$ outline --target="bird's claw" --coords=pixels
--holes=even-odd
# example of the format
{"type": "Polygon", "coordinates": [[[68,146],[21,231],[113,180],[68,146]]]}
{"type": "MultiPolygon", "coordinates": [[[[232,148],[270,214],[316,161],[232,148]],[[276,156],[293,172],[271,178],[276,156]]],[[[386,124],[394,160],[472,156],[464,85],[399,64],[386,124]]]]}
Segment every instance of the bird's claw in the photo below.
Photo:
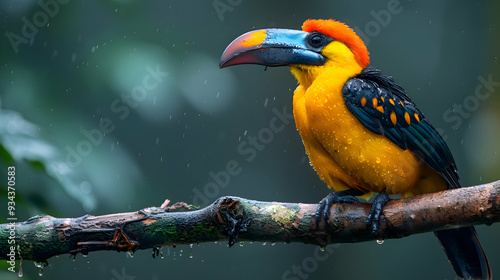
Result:
{"type": "Polygon", "coordinates": [[[373,238],[377,235],[379,228],[380,216],[382,213],[383,208],[385,205],[390,199],[388,195],[385,191],[382,191],[375,197],[368,215],[367,214],[366,223],[367,228],[368,228],[373,225],[372,230],[372,238],[373,238]]]}
{"type": "Polygon", "coordinates": [[[355,190],[346,190],[348,191],[334,192],[329,194],[319,202],[315,215],[316,223],[319,223],[322,215],[326,222],[330,217],[330,211],[328,211],[332,205],[336,203],[340,203],[359,204],[359,202],[355,195],[361,195],[355,190]]]}

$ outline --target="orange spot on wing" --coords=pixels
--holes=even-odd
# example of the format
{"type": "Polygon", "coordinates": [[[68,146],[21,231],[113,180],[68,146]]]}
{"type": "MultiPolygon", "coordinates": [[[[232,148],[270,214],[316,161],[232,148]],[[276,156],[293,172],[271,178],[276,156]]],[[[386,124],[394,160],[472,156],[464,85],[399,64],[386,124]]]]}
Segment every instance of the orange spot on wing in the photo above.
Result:
{"type": "Polygon", "coordinates": [[[384,113],[384,108],[382,106],[379,106],[375,108],[382,113],[384,113]]]}
{"type": "Polygon", "coordinates": [[[156,219],[152,219],[148,218],[148,219],[142,221],[143,224],[148,225],[149,225],[157,221],[156,219]]]}
{"type": "Polygon", "coordinates": [[[404,105],[402,101],[400,101],[401,106],[404,107],[404,105]]]}
{"type": "Polygon", "coordinates": [[[374,107],[375,109],[378,105],[378,101],[377,98],[373,98],[372,101],[374,107]]]}
{"type": "Polygon", "coordinates": [[[389,99],[389,101],[394,107],[395,105],[395,103],[393,99],[389,99]]]}
{"type": "Polygon", "coordinates": [[[362,97],[361,99],[361,103],[362,107],[365,107],[367,101],[365,97],[362,97]]]}
{"type": "Polygon", "coordinates": [[[394,124],[392,125],[396,125],[397,121],[397,117],[395,113],[396,112],[391,112],[390,116],[391,122],[394,124]]]}
{"type": "Polygon", "coordinates": [[[382,102],[385,102],[384,97],[382,95],[381,98],[382,102]]]}
{"type": "Polygon", "coordinates": [[[420,121],[419,117],[417,113],[414,113],[414,116],[418,123],[420,121]]]}
{"type": "Polygon", "coordinates": [[[408,125],[410,125],[411,121],[410,116],[408,112],[405,112],[404,117],[408,125]]]}

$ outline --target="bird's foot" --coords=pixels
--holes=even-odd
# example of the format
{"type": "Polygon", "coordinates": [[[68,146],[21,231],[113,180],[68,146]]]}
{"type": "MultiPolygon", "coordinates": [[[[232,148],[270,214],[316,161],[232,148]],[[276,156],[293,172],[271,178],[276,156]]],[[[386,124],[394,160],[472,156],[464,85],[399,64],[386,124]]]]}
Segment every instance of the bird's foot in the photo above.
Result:
{"type": "Polygon", "coordinates": [[[368,215],[366,219],[366,223],[367,227],[368,228],[373,225],[372,230],[372,237],[375,237],[378,232],[379,227],[380,215],[382,212],[382,210],[385,205],[390,199],[388,195],[385,191],[381,191],[383,192],[378,193],[373,202],[370,210],[368,215]]]}
{"type": "Polygon", "coordinates": [[[342,203],[359,204],[358,199],[354,196],[362,195],[362,192],[354,189],[350,189],[345,191],[335,192],[329,194],[319,202],[315,215],[316,223],[318,224],[322,215],[326,222],[330,216],[330,212],[329,210],[332,205],[336,203],[342,203]]]}

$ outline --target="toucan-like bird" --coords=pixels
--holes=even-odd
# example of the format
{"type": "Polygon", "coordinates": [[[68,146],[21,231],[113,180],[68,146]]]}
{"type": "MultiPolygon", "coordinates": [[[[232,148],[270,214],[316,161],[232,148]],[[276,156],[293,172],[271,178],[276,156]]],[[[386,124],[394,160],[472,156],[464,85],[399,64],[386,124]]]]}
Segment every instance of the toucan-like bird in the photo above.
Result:
{"type": "MultiPolygon", "coordinates": [[[[398,194],[403,197],[461,187],[454,159],[446,143],[405,92],[394,80],[369,64],[369,54],[363,40],[345,24],[334,20],[308,20],[303,23],[302,31],[283,29],[265,29],[248,32],[235,39],[224,51],[220,63],[220,68],[238,64],[258,64],[268,66],[289,66],[299,84],[293,95],[293,112],[295,121],[311,163],[321,179],[334,191],[320,202],[316,215],[318,221],[322,216],[328,220],[330,205],[340,202],[353,203],[358,201],[356,197],[371,192],[377,193],[367,220],[367,226],[373,226],[373,233],[377,233],[379,216],[390,195],[398,194]]],[[[458,276],[465,279],[491,279],[491,269],[473,227],[465,227],[434,232],[458,276]]]]}

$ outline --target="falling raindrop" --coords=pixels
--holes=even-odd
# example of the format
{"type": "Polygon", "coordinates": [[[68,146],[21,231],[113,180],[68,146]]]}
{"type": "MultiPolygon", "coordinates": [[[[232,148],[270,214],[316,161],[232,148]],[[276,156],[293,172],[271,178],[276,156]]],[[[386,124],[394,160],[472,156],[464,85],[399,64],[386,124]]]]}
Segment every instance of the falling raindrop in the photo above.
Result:
{"type": "Polygon", "coordinates": [[[320,247],[320,251],[323,252],[325,251],[325,247],[320,247]]]}
{"type": "Polygon", "coordinates": [[[22,265],[23,259],[20,259],[19,268],[18,277],[22,277],[23,275],[22,265]]]}
{"type": "Polygon", "coordinates": [[[158,256],[161,251],[162,247],[156,246],[158,247],[154,247],[152,251],[152,257],[155,258],[157,257],[155,256],[158,256]]]}
{"type": "Polygon", "coordinates": [[[38,269],[39,267],[39,276],[43,276],[43,268],[49,265],[48,264],[46,261],[38,262],[35,261],[34,264],[38,269]]]}
{"type": "Polygon", "coordinates": [[[189,258],[192,259],[193,257],[192,253],[190,253],[189,258]]]}
{"type": "Polygon", "coordinates": [[[44,266],[42,262],[40,262],[34,261],[34,263],[35,267],[40,268],[44,266]]]}
{"type": "Polygon", "coordinates": [[[262,245],[265,246],[266,244],[266,242],[263,242],[262,245]]]}
{"type": "Polygon", "coordinates": [[[381,245],[382,244],[384,243],[384,240],[376,240],[377,244],[381,245]]]}
{"type": "Polygon", "coordinates": [[[128,250],[130,251],[127,251],[128,256],[131,258],[135,257],[132,255],[134,255],[134,251],[128,250]]]}
{"type": "Polygon", "coordinates": [[[244,245],[244,242],[240,242],[239,245],[241,247],[245,246],[244,245]]]}
{"type": "Polygon", "coordinates": [[[360,154],[358,157],[358,159],[360,162],[364,162],[365,160],[365,159],[364,155],[360,154]]]}

